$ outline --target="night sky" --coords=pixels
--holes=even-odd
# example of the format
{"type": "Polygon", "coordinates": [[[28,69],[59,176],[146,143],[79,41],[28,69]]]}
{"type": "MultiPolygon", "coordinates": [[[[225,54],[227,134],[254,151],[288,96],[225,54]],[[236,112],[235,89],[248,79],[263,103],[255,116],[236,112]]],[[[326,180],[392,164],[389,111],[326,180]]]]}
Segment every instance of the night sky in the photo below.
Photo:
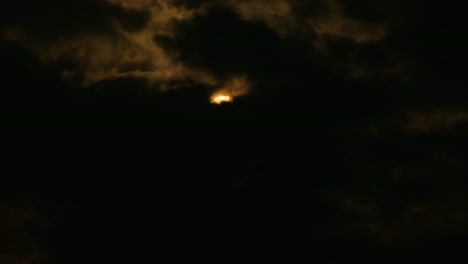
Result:
{"type": "Polygon", "coordinates": [[[203,263],[266,263],[277,260],[286,263],[423,263],[431,260],[446,264],[463,257],[468,243],[468,110],[466,11],[450,0],[84,0],[71,1],[47,0],[39,1],[5,1],[0,9],[0,152],[0,264],[203,263]]]}

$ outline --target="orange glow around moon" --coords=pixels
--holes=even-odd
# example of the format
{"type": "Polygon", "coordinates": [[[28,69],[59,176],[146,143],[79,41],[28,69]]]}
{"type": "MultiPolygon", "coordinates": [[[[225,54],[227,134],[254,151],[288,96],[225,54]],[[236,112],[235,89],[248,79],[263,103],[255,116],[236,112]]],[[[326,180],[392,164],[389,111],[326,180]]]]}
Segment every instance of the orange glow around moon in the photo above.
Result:
{"type": "Polygon", "coordinates": [[[221,94],[220,95],[216,95],[211,98],[211,103],[216,104],[228,103],[233,101],[233,97],[229,95],[221,94]]]}
{"type": "Polygon", "coordinates": [[[246,95],[251,85],[249,81],[246,76],[235,76],[230,79],[224,82],[221,87],[211,95],[210,99],[210,103],[220,105],[224,103],[232,103],[236,97],[242,96],[246,95]]]}

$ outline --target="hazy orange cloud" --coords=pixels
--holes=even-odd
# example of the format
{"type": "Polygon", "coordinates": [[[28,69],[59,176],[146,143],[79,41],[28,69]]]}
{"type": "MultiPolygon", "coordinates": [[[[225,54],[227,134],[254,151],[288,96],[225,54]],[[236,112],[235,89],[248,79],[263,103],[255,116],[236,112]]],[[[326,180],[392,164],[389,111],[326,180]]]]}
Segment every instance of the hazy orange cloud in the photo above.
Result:
{"type": "Polygon", "coordinates": [[[280,0],[261,0],[257,1],[241,0],[231,0],[227,2],[234,10],[238,12],[242,19],[249,21],[262,21],[270,27],[274,29],[279,33],[283,35],[287,34],[291,25],[291,21],[288,20],[293,19],[291,11],[291,6],[288,1],[280,0]]]}
{"type": "Polygon", "coordinates": [[[414,133],[428,133],[439,130],[447,130],[452,128],[457,125],[464,124],[468,124],[468,111],[464,110],[448,109],[437,109],[429,111],[423,111],[411,112],[407,114],[405,119],[403,122],[403,130],[414,133]]]}
{"type": "MultiPolygon", "coordinates": [[[[146,79],[165,90],[176,87],[178,82],[188,82],[222,90],[226,79],[219,79],[213,71],[192,66],[178,59],[177,49],[169,52],[160,44],[155,41],[156,37],[171,38],[177,36],[176,25],[181,22],[189,23],[196,16],[204,13],[210,5],[220,4],[230,8],[239,14],[240,18],[249,21],[260,21],[283,37],[294,36],[303,36],[314,35],[312,46],[327,56],[327,37],[331,36],[361,43],[378,41],[384,38],[387,32],[387,25],[380,23],[370,24],[356,18],[349,17],[343,9],[338,0],[323,0],[327,8],[305,17],[297,14],[297,1],[275,0],[268,1],[230,0],[225,2],[207,1],[205,5],[189,8],[169,0],[102,0],[107,4],[124,9],[148,13],[150,18],[138,29],[127,30],[118,22],[118,18],[110,16],[107,22],[113,32],[81,32],[77,34],[69,34],[50,39],[39,37],[40,33],[33,34],[21,26],[10,26],[2,35],[21,44],[30,50],[45,63],[58,64],[64,77],[80,82],[85,87],[101,81],[125,77],[146,79]]],[[[366,69],[356,68],[355,59],[341,58],[336,67],[347,67],[350,76],[366,76],[366,69]]]]}
{"type": "MultiPolygon", "coordinates": [[[[327,7],[325,14],[312,14],[307,17],[298,17],[293,10],[295,7],[295,1],[277,0],[272,1],[262,0],[258,1],[240,0],[232,0],[228,2],[241,16],[244,20],[255,20],[262,21],[282,35],[295,34],[299,32],[303,33],[312,32],[322,36],[333,36],[352,40],[358,43],[364,43],[382,40],[386,36],[387,30],[387,25],[379,23],[370,24],[356,18],[349,17],[344,11],[339,1],[335,0],[329,0],[323,1],[327,7]]],[[[323,45],[326,43],[318,43],[323,45]]]]}
{"type": "Polygon", "coordinates": [[[188,9],[182,6],[173,5],[172,1],[162,0],[140,0],[136,1],[118,0],[105,0],[110,4],[123,8],[149,12],[150,18],[144,26],[138,30],[127,31],[115,21],[110,22],[114,31],[108,34],[84,33],[46,41],[36,38],[26,30],[20,27],[12,27],[3,34],[8,38],[20,43],[29,49],[45,63],[61,63],[62,61],[71,62],[71,67],[62,67],[64,77],[78,81],[85,87],[101,81],[122,78],[138,78],[145,79],[162,90],[167,90],[177,87],[179,83],[196,83],[217,91],[216,94],[223,93],[233,98],[246,94],[251,85],[246,77],[237,76],[220,79],[213,74],[209,70],[192,67],[183,62],[176,59],[177,55],[168,52],[154,41],[155,37],[174,37],[177,33],[174,29],[174,24],[183,21],[190,21],[197,13],[204,10],[188,9]]]}
{"type": "MultiPolygon", "coordinates": [[[[364,59],[357,49],[361,46],[368,45],[385,40],[392,28],[392,21],[390,17],[377,21],[368,22],[364,19],[348,15],[340,0],[324,0],[306,4],[300,1],[290,0],[276,0],[272,1],[264,0],[255,1],[245,0],[232,0],[227,3],[246,21],[255,21],[263,23],[283,38],[298,37],[311,43],[311,49],[315,49],[315,53],[319,56],[325,56],[324,60],[335,63],[333,66],[346,73],[347,77],[354,79],[362,79],[372,77],[394,78],[394,76],[401,76],[404,66],[401,58],[390,61],[388,65],[376,67],[372,65],[367,65],[364,59]],[[356,44],[348,54],[340,55],[335,53],[335,48],[329,43],[336,40],[350,42],[356,44]],[[313,12],[300,12],[304,5],[309,5],[317,10],[313,12]]],[[[381,53],[390,54],[386,50],[381,53]]],[[[387,57],[396,57],[388,55],[387,57]]]]}
{"type": "Polygon", "coordinates": [[[337,191],[339,192],[327,193],[326,196],[335,196],[336,201],[340,211],[351,216],[349,221],[342,222],[333,232],[333,236],[338,237],[353,234],[360,236],[365,236],[379,243],[396,243],[404,241],[413,241],[433,236],[449,231],[466,231],[466,225],[465,224],[468,219],[468,212],[465,208],[466,197],[455,194],[449,196],[445,198],[429,201],[412,201],[397,211],[392,213],[392,217],[387,216],[389,209],[377,199],[370,194],[371,192],[367,194],[337,191]]]}
{"type": "Polygon", "coordinates": [[[194,11],[171,5],[169,1],[132,1],[111,0],[107,2],[126,8],[150,11],[151,18],[146,26],[135,32],[128,32],[117,23],[113,23],[114,32],[107,34],[98,34],[94,33],[74,35],[48,41],[36,39],[24,29],[12,27],[3,34],[11,40],[21,43],[35,53],[45,63],[59,63],[64,60],[73,62],[74,67],[67,69],[63,71],[65,77],[79,80],[85,86],[104,80],[126,77],[145,78],[152,82],[157,83],[162,87],[170,88],[170,83],[186,80],[210,86],[216,85],[218,81],[208,72],[189,67],[182,62],[177,61],[153,40],[155,36],[170,36],[174,34],[172,27],[175,22],[190,19],[194,11]]]}
{"type": "Polygon", "coordinates": [[[381,40],[387,35],[387,25],[379,23],[372,24],[358,19],[347,16],[338,0],[328,0],[329,12],[327,15],[317,20],[311,19],[310,24],[319,35],[328,35],[350,39],[358,43],[372,42],[381,40]]]}

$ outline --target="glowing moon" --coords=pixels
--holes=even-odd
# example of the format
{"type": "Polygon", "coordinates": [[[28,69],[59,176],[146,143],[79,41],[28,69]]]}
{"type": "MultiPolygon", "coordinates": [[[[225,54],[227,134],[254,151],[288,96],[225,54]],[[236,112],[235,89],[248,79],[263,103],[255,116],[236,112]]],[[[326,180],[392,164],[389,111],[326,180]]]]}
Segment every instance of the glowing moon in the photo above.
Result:
{"type": "Polygon", "coordinates": [[[228,103],[233,101],[233,97],[229,95],[222,94],[220,95],[216,95],[211,98],[211,103],[216,104],[228,103]]]}
{"type": "Polygon", "coordinates": [[[249,81],[246,76],[235,76],[230,79],[224,82],[221,87],[220,87],[211,95],[210,100],[211,103],[220,105],[224,103],[231,103],[235,100],[233,99],[247,94],[249,90],[251,85],[249,81]]]}

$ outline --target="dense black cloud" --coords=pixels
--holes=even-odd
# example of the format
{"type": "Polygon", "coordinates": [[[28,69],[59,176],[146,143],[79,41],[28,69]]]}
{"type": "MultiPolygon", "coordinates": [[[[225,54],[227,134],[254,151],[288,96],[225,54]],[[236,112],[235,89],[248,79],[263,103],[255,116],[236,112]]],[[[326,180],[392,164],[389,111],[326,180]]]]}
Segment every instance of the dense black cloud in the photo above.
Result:
{"type": "Polygon", "coordinates": [[[395,263],[421,261],[461,256],[462,246],[467,239],[466,153],[467,113],[463,62],[466,55],[461,11],[442,1],[296,1],[90,1],[32,3],[27,7],[18,2],[5,3],[0,16],[2,35],[0,43],[2,88],[0,121],[5,135],[1,140],[4,159],[0,211],[6,220],[0,223],[1,240],[0,261],[43,261],[61,263],[93,263],[155,259],[161,250],[174,262],[212,259],[222,263],[242,262],[254,256],[260,259],[308,260],[334,263],[379,260],[395,263]],[[212,105],[209,101],[211,94],[225,90],[238,95],[232,104],[212,105]]]}
{"type": "Polygon", "coordinates": [[[464,82],[463,78],[461,61],[466,57],[466,52],[462,47],[466,41],[465,34],[462,28],[463,23],[459,20],[463,17],[459,10],[454,10],[444,3],[437,1],[428,5],[427,8],[420,8],[423,3],[406,4],[407,9],[412,11],[413,16],[405,16],[397,31],[389,40],[389,44],[403,54],[412,65],[411,70],[413,76],[417,76],[418,85],[425,94],[421,99],[424,100],[434,98],[435,101],[441,101],[445,102],[459,99],[466,100],[466,95],[459,88],[464,82]]]}
{"type": "Polygon", "coordinates": [[[104,34],[112,33],[112,27],[111,23],[115,21],[122,23],[126,27],[135,29],[143,27],[149,15],[143,11],[127,10],[103,1],[86,0],[84,1],[73,1],[68,3],[64,3],[60,1],[49,0],[38,3],[29,3],[27,7],[22,2],[14,1],[6,3],[2,9],[2,27],[15,26],[27,29],[29,34],[39,34],[41,38],[52,37],[65,37],[68,35],[80,34],[94,32],[104,34]]]}

